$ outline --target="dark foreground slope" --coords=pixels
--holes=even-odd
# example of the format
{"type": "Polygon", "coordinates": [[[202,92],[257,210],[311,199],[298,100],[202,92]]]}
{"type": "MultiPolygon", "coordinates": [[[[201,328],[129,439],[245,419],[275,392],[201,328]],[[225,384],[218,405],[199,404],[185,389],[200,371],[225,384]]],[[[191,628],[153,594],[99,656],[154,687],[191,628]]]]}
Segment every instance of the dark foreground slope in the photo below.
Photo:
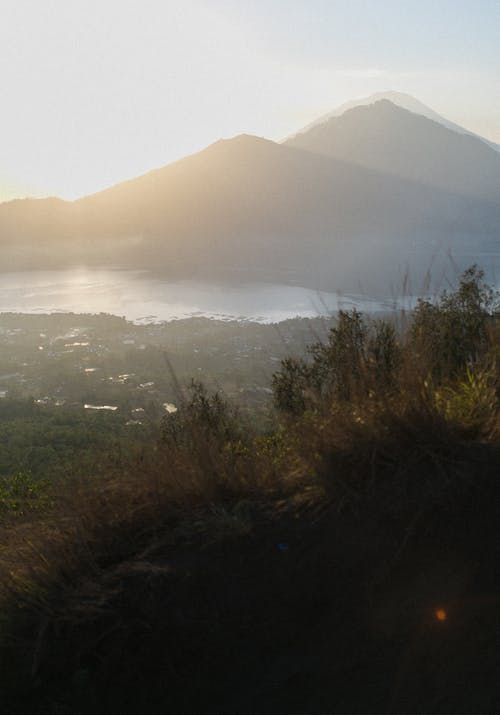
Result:
{"type": "MultiPolygon", "coordinates": [[[[377,484],[376,490],[359,484],[344,486],[338,475],[338,450],[325,450],[321,476],[335,487],[330,499],[316,498],[314,484],[291,493],[289,488],[266,493],[255,488],[233,489],[207,487],[202,504],[184,499],[173,509],[160,500],[161,514],[148,507],[148,523],[108,493],[97,515],[109,524],[94,525],[94,538],[76,546],[63,537],[56,560],[44,540],[23,545],[52,560],[47,592],[24,592],[23,598],[39,606],[39,620],[20,610],[10,646],[6,627],[2,636],[2,713],[21,714],[206,713],[233,715],[355,713],[494,713],[500,705],[498,675],[500,644],[498,507],[500,454],[497,446],[466,443],[435,422],[422,429],[413,416],[392,424],[393,434],[375,446],[360,442],[342,454],[343,474],[356,467],[377,484]]],[[[145,508],[134,487],[136,509],[145,508]]]]}

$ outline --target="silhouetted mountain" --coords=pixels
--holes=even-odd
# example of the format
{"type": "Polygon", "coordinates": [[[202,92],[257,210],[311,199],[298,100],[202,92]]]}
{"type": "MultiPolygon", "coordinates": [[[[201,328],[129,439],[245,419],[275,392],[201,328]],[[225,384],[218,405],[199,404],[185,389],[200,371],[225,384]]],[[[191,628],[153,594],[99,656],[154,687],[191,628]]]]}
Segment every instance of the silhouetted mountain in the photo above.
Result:
{"type": "Polygon", "coordinates": [[[496,201],[500,200],[500,154],[478,138],[451,130],[436,122],[397,106],[387,100],[380,100],[371,105],[355,107],[287,140],[286,145],[319,153],[325,156],[354,162],[360,165],[437,187],[452,192],[496,201]]]}
{"type": "Polygon", "coordinates": [[[461,134],[467,134],[478,138],[485,143],[500,153],[500,145],[481,137],[474,133],[440,115],[432,109],[412,96],[406,93],[394,91],[386,91],[372,94],[370,96],[349,101],[341,105],[336,109],[318,118],[295,134],[289,137],[290,139],[298,134],[302,134],[308,131],[314,127],[325,123],[332,118],[341,116],[347,111],[360,106],[371,105],[380,100],[388,100],[394,104],[409,111],[423,116],[461,134]]]}
{"type": "MultiPolygon", "coordinates": [[[[244,135],[217,142],[203,151],[145,175],[74,202],[46,200],[12,202],[0,205],[0,232],[4,268],[72,265],[79,263],[135,267],[153,269],[163,276],[286,281],[350,291],[361,285],[367,290],[386,289],[389,276],[394,280],[398,267],[408,263],[428,268],[433,254],[450,249],[469,255],[497,240],[500,229],[500,204],[465,196],[339,159],[244,135]]],[[[376,112],[386,113],[385,102],[376,112]]]]}

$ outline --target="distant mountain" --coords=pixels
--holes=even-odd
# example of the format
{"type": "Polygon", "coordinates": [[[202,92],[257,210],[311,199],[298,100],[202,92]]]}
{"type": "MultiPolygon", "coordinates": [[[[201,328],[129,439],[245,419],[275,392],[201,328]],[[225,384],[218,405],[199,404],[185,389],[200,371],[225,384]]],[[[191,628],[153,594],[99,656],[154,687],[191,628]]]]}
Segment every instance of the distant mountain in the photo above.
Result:
{"type": "Polygon", "coordinates": [[[320,117],[293,135],[306,133],[315,126],[323,124],[332,118],[338,117],[351,109],[361,106],[366,106],[385,99],[402,108],[425,117],[461,134],[467,134],[478,138],[485,143],[500,153],[500,145],[486,139],[464,128],[440,115],[432,109],[409,94],[393,91],[386,91],[373,94],[367,97],[357,99],[349,101],[341,105],[336,109],[320,117]]]}
{"type": "Polygon", "coordinates": [[[285,142],[286,146],[304,149],[326,156],[346,161],[452,192],[494,201],[500,200],[500,154],[476,137],[450,130],[439,123],[404,109],[385,99],[369,105],[356,107],[313,127],[307,131],[291,138],[285,142]]]}
{"type": "MultiPolygon", "coordinates": [[[[421,275],[435,257],[451,250],[469,264],[471,256],[498,244],[500,236],[500,202],[468,192],[447,190],[421,180],[421,172],[412,179],[384,169],[363,166],[359,161],[333,157],[245,135],[220,141],[199,153],[72,203],[53,199],[16,201],[0,204],[0,246],[3,270],[83,264],[144,268],[165,277],[221,280],[291,282],[322,289],[387,293],[390,281],[399,283],[399,272],[408,264],[421,275]]],[[[412,132],[415,116],[384,102],[374,112],[391,117],[394,110],[403,113],[403,125],[412,132]]],[[[373,135],[392,136],[382,121],[373,121],[373,135]]],[[[445,133],[446,157],[449,152],[446,129],[439,127],[445,133]]],[[[433,134],[434,122],[416,116],[430,126],[433,134]]],[[[412,145],[411,135],[405,134],[408,143],[412,145]]]]}

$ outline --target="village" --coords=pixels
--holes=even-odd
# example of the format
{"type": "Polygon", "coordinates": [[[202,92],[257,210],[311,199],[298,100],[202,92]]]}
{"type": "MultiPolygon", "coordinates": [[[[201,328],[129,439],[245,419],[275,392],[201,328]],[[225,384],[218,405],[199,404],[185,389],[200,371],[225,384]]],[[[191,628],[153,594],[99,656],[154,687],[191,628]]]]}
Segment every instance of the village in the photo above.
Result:
{"type": "Polygon", "coordinates": [[[329,320],[297,319],[274,325],[240,321],[224,321],[196,318],[160,323],[135,324],[117,316],[76,314],[33,315],[4,313],[0,315],[0,400],[30,398],[38,405],[47,408],[72,407],[90,411],[117,412],[130,426],[173,413],[185,387],[194,379],[234,400],[247,409],[260,409],[269,405],[271,394],[271,378],[283,358],[291,354],[303,353],[306,345],[325,336],[329,320]]]}

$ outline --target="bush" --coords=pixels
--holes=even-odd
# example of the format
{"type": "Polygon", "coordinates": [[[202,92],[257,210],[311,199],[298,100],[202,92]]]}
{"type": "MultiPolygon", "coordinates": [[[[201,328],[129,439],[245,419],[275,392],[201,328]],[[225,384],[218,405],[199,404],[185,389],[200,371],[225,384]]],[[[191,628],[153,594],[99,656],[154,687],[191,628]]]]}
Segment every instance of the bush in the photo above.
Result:
{"type": "Polygon", "coordinates": [[[309,349],[314,359],[310,371],[310,378],[320,398],[344,400],[349,400],[360,382],[366,363],[366,348],[367,328],[362,314],[354,308],[351,312],[340,311],[337,324],[330,332],[327,344],[317,343],[309,349]]]}
{"type": "Polygon", "coordinates": [[[458,380],[455,384],[445,386],[435,392],[436,405],[440,413],[449,421],[459,425],[468,432],[476,436],[488,436],[495,428],[498,412],[498,401],[494,381],[494,375],[492,370],[478,370],[474,372],[468,368],[464,379],[458,380]]]}
{"type": "Polygon", "coordinates": [[[489,329],[491,318],[499,309],[499,294],[484,282],[484,272],[474,265],[463,273],[457,290],[453,293],[443,292],[436,303],[420,299],[414,312],[410,335],[410,349],[419,363],[437,380],[442,380],[463,372],[467,365],[477,363],[490,346],[489,329]]]}
{"type": "Polygon", "coordinates": [[[13,475],[0,478],[0,517],[8,515],[22,515],[28,512],[37,511],[41,510],[49,505],[50,501],[48,494],[48,485],[46,481],[42,480],[35,480],[30,473],[24,472],[19,472],[13,475]]]}
{"type": "Polygon", "coordinates": [[[401,351],[397,341],[395,328],[386,321],[380,320],[368,325],[361,313],[354,309],[349,312],[340,310],[337,325],[330,330],[327,344],[318,342],[308,348],[310,362],[294,358],[288,358],[282,361],[281,368],[273,377],[274,402],[279,411],[291,414],[302,414],[306,409],[328,407],[333,402],[347,402],[367,394],[374,389],[385,389],[395,382],[401,360],[401,351]]]}
{"type": "Polygon", "coordinates": [[[210,395],[206,388],[201,382],[192,380],[189,386],[187,398],[182,401],[176,412],[165,415],[161,423],[161,444],[184,449],[194,450],[199,442],[216,444],[223,446],[228,442],[239,439],[241,435],[241,430],[236,413],[218,391],[210,395]]]}
{"type": "Polygon", "coordinates": [[[468,366],[477,365],[485,359],[491,347],[492,322],[499,309],[499,294],[484,282],[484,272],[473,266],[463,273],[458,288],[452,294],[444,291],[436,302],[420,299],[413,314],[408,336],[398,336],[394,325],[384,319],[368,323],[362,313],[356,310],[339,312],[337,324],[330,332],[326,343],[317,342],[308,348],[309,360],[290,357],[282,361],[280,369],[273,377],[274,404],[280,412],[295,415],[301,414],[308,409],[330,409],[333,403],[346,403],[362,400],[368,396],[385,397],[396,389],[415,389],[415,377],[418,383],[431,378],[435,384],[463,377],[468,366]]]}
{"type": "Polygon", "coordinates": [[[280,370],[273,375],[272,380],[272,384],[274,403],[278,410],[294,415],[298,415],[304,412],[306,408],[306,393],[309,383],[309,370],[304,360],[291,357],[282,360],[280,370]]]}
{"type": "Polygon", "coordinates": [[[374,322],[373,331],[368,343],[368,359],[370,363],[375,386],[382,386],[387,388],[393,386],[396,382],[402,360],[402,350],[398,342],[395,326],[384,320],[374,322]]]}

